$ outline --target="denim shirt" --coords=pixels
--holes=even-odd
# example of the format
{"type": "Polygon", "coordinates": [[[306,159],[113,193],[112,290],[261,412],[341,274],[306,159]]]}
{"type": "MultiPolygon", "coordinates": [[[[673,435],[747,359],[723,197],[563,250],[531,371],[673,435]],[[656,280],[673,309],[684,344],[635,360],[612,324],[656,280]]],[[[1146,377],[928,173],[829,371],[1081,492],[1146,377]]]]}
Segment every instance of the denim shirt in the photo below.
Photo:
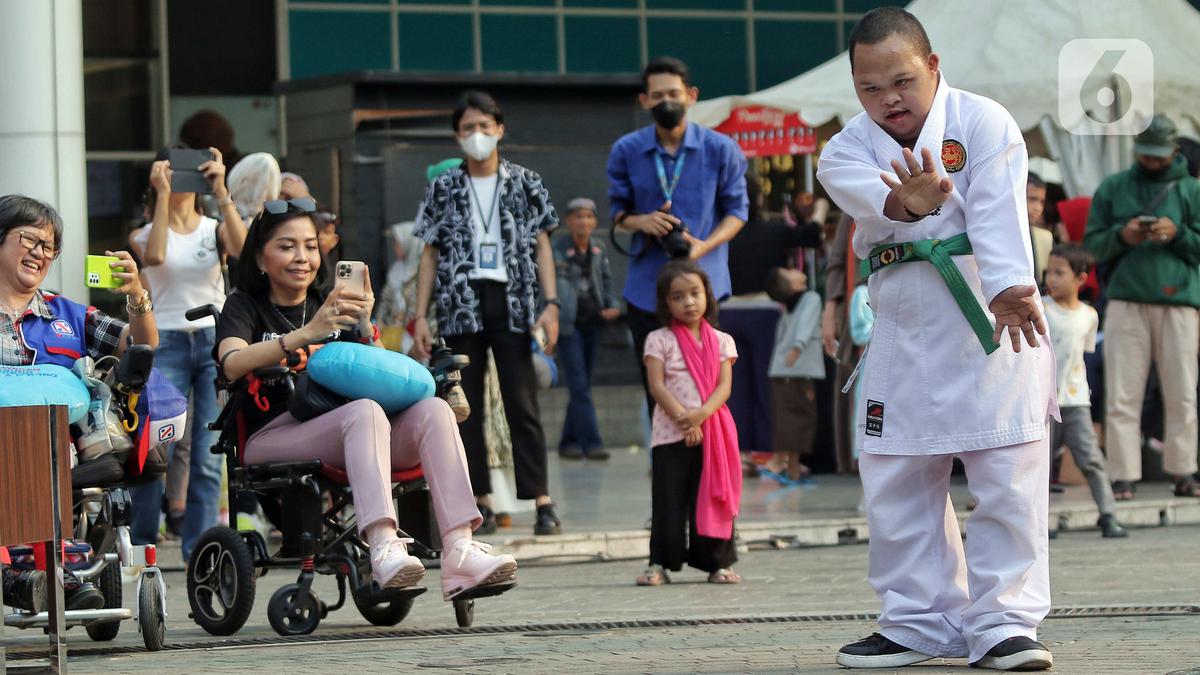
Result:
{"type": "MultiPolygon", "coordinates": [[[[573,262],[573,258],[579,254],[574,240],[569,234],[556,238],[552,245],[557,276],[557,291],[561,306],[559,314],[559,325],[560,335],[569,335],[573,333],[576,320],[579,296],[579,285],[582,279],[582,268],[573,262]]],[[[618,308],[618,297],[613,293],[612,275],[606,250],[602,243],[593,238],[589,238],[590,251],[589,280],[591,288],[596,290],[599,301],[600,309],[618,308]]]]}
{"type": "MultiPolygon", "coordinates": [[[[684,163],[671,198],[671,213],[683,221],[691,235],[702,240],[707,239],[722,219],[732,215],[744,221],[748,218],[748,201],[744,176],[748,162],[735,142],[728,136],[689,122],[682,143],[675,156],[666,153],[658,141],[653,125],[639,129],[624,136],[613,145],[607,167],[610,202],[614,219],[619,213],[642,214],[657,211],[666,200],[656,169],[655,154],[662,159],[667,182],[671,181],[680,157],[684,163]]],[[[653,312],[656,304],[655,289],[658,272],[668,259],[662,248],[639,233],[634,234],[635,257],[631,258],[624,291],[625,300],[644,311],[653,312]]],[[[728,265],[729,244],[723,244],[697,261],[710,278],[715,296],[718,300],[730,295],[731,289],[728,265]]]]}

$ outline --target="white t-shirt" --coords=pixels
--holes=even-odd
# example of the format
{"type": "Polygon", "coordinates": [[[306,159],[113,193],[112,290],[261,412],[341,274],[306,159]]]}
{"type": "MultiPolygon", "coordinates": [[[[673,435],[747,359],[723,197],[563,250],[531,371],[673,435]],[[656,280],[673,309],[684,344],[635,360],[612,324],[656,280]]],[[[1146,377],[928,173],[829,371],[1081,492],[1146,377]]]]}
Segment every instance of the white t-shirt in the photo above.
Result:
{"type": "Polygon", "coordinates": [[[507,269],[501,232],[500,199],[497,193],[500,176],[499,172],[494,175],[482,178],[470,177],[473,192],[470,196],[472,221],[475,234],[474,240],[475,268],[468,275],[470,279],[504,282],[508,281],[507,269]],[[481,211],[491,210],[490,218],[483,218],[481,211]]]}
{"type": "MultiPolygon", "coordinates": [[[[222,307],[225,300],[224,285],[217,245],[217,220],[202,216],[197,228],[189,234],[182,234],[169,229],[164,264],[142,268],[141,274],[148,282],[152,293],[156,325],[161,330],[191,330],[215,326],[211,315],[196,321],[188,321],[183,314],[190,308],[210,304],[222,307]]],[[[148,224],[134,233],[133,240],[144,248],[147,242],[152,225],[148,224]]]]}
{"type": "Polygon", "coordinates": [[[1084,353],[1095,352],[1099,325],[1098,312],[1085,302],[1075,309],[1067,309],[1059,305],[1049,296],[1044,296],[1043,301],[1050,334],[1056,357],[1058,402],[1060,407],[1090,406],[1090,393],[1084,362],[1084,353]]]}

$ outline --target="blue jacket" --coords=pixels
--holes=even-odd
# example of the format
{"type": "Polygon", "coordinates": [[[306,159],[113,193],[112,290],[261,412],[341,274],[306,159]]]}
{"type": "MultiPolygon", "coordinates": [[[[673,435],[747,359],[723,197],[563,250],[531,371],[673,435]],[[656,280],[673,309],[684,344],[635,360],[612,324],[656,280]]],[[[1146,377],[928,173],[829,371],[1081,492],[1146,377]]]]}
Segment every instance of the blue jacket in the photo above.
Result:
{"type": "MultiPolygon", "coordinates": [[[[560,335],[569,335],[573,333],[577,315],[579,292],[579,283],[582,279],[582,272],[579,266],[573,262],[573,258],[579,253],[572,237],[568,234],[557,238],[552,245],[557,276],[557,291],[561,306],[559,314],[559,327],[560,335]]],[[[613,292],[612,276],[607,252],[602,243],[593,238],[588,241],[591,249],[590,270],[590,284],[597,292],[601,309],[619,307],[617,296],[613,292]]]]}
{"type": "Polygon", "coordinates": [[[47,293],[44,297],[50,309],[51,317],[45,318],[35,313],[29,313],[22,318],[20,325],[21,335],[26,345],[35,351],[35,364],[52,364],[72,368],[76,360],[88,354],[85,327],[88,307],[65,298],[47,293]]]}

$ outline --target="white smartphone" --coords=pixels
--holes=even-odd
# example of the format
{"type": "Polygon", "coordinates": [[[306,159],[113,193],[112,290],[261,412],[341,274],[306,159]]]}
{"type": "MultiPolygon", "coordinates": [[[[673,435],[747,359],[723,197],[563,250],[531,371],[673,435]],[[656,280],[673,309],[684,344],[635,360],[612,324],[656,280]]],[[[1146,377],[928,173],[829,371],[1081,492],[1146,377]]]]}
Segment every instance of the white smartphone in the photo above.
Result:
{"type": "Polygon", "coordinates": [[[361,293],[365,293],[366,287],[365,279],[366,271],[366,264],[360,261],[339,261],[336,267],[336,275],[335,286],[345,288],[354,292],[361,293]]]}

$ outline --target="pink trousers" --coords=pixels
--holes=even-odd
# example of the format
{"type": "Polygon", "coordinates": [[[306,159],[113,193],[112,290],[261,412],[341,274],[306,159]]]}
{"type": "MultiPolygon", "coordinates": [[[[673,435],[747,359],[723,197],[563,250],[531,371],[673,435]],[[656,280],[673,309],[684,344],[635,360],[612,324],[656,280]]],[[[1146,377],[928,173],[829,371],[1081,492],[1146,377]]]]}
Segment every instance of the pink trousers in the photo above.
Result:
{"type": "Polygon", "coordinates": [[[245,462],[264,463],[316,459],[347,472],[352,491],[359,532],[380,521],[396,522],[395,505],[391,495],[391,472],[421,465],[430,490],[437,520],[443,536],[452,529],[464,526],[476,527],[482,521],[470,483],[464,449],[454,414],[446,402],[438,397],[421,401],[389,419],[378,404],[369,400],[357,400],[306,422],[299,422],[289,412],[279,416],[249,438],[245,450],[245,462]]]}

